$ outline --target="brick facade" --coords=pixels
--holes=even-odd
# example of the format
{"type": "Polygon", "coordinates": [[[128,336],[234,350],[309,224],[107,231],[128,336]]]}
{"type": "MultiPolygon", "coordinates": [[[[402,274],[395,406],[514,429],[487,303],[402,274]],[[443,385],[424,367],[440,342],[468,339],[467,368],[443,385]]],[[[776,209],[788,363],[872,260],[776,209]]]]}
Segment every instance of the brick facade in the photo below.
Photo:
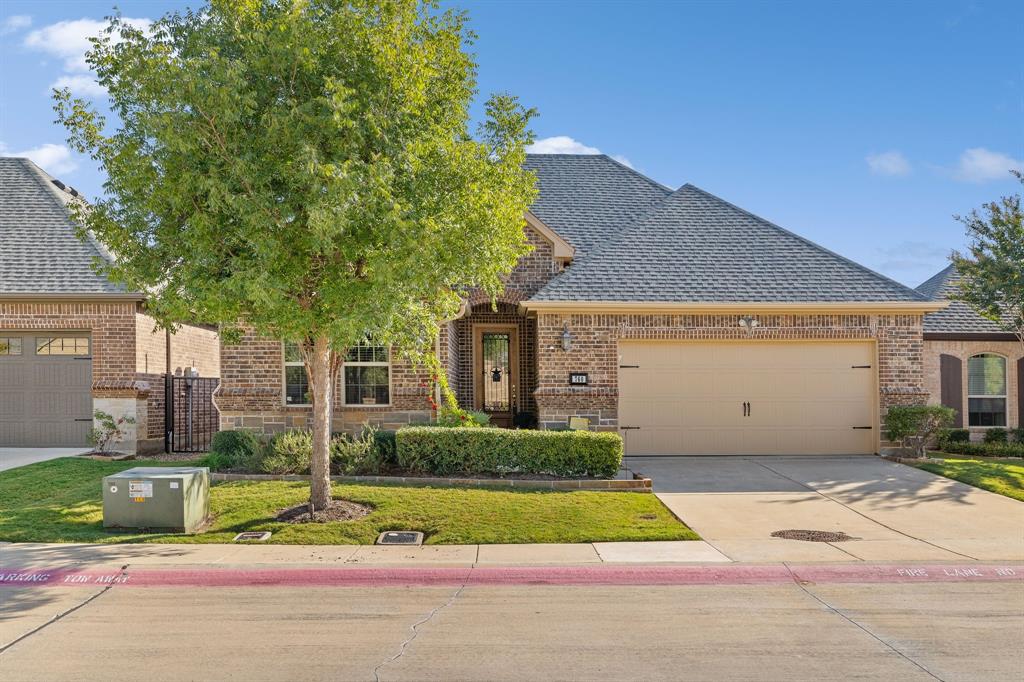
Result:
{"type": "MultiPolygon", "coordinates": [[[[93,408],[119,416],[128,415],[137,422],[119,448],[131,452],[162,447],[163,430],[162,379],[158,373],[163,371],[163,334],[152,335],[152,320],[141,311],[141,303],[130,300],[105,301],[0,301],[0,330],[20,332],[65,331],[88,332],[91,339],[91,355],[93,408]]],[[[172,342],[173,351],[192,357],[215,376],[219,361],[217,333],[209,330],[185,326],[172,342]],[[178,348],[179,338],[186,342],[178,348]]]]}
{"type": "MultiPolygon", "coordinates": [[[[275,433],[293,428],[308,428],[312,422],[311,408],[307,405],[289,405],[284,403],[284,356],[281,342],[261,337],[248,330],[238,344],[221,344],[221,384],[215,396],[215,403],[220,412],[222,430],[250,429],[268,433],[275,433]]],[[[332,430],[354,432],[367,422],[385,428],[394,428],[417,421],[428,421],[433,417],[428,399],[430,392],[430,376],[427,368],[417,366],[397,352],[392,352],[390,370],[390,405],[373,405],[348,406],[344,404],[341,372],[334,393],[332,430]]]]}
{"type": "MultiPolygon", "coordinates": [[[[505,278],[506,288],[498,299],[496,312],[491,310],[491,298],[480,292],[473,292],[467,301],[466,314],[460,319],[441,325],[437,351],[451,387],[463,407],[472,408],[475,400],[473,384],[474,374],[473,324],[516,324],[518,329],[520,378],[517,388],[520,411],[536,411],[533,394],[536,381],[536,343],[535,320],[526,317],[518,307],[519,302],[530,297],[563,268],[554,256],[552,243],[531,227],[525,225],[524,232],[532,250],[520,259],[515,269],[505,278]]],[[[214,400],[221,412],[221,429],[244,428],[273,433],[292,428],[306,428],[312,423],[309,406],[284,405],[283,396],[283,353],[281,343],[246,333],[238,344],[221,346],[221,385],[214,400]]],[[[430,373],[424,368],[416,368],[397,351],[393,351],[391,361],[391,406],[350,406],[342,405],[341,377],[335,391],[333,430],[355,432],[364,422],[391,429],[413,422],[432,420],[434,416],[428,400],[430,373]]]]}
{"type": "MultiPolygon", "coordinates": [[[[962,397],[961,401],[964,411],[964,427],[967,428],[968,387],[967,374],[967,362],[970,357],[984,353],[1000,355],[1007,359],[1007,429],[1022,426],[1019,417],[1020,413],[1019,406],[1022,399],[1022,388],[1019,384],[1017,364],[1024,356],[1024,345],[1015,340],[999,341],[957,340],[940,340],[928,339],[924,341],[923,365],[926,389],[929,393],[929,404],[941,404],[941,382],[940,361],[941,355],[950,355],[961,360],[962,382],[962,397]]],[[[973,427],[972,432],[972,439],[981,439],[986,427],[973,427]]]]}
{"type": "Polygon", "coordinates": [[[750,337],[739,325],[739,315],[731,314],[580,314],[540,313],[537,317],[537,343],[539,348],[556,348],[538,355],[536,400],[542,428],[564,427],[571,416],[588,417],[596,428],[612,430],[617,426],[618,380],[618,339],[721,340],[820,340],[853,339],[876,340],[878,350],[879,403],[882,414],[892,405],[924,403],[927,397],[922,366],[923,348],[922,317],[918,315],[767,314],[756,316],[761,324],[750,337]],[[568,387],[569,372],[588,372],[588,387],[568,387]],[[573,348],[567,352],[561,350],[561,335],[567,326],[573,337],[573,348]]]}

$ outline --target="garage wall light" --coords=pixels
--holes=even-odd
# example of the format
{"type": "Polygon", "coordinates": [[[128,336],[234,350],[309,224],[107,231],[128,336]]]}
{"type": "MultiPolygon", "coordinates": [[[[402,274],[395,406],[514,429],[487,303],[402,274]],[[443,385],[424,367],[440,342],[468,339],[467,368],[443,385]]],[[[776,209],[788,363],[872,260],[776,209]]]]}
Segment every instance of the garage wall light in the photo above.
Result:
{"type": "Polygon", "coordinates": [[[740,327],[746,330],[748,336],[751,336],[756,328],[760,326],[759,320],[749,315],[740,317],[738,323],[740,327]]]}
{"type": "Polygon", "coordinates": [[[562,350],[566,352],[571,351],[573,343],[573,337],[568,327],[568,323],[563,323],[563,330],[561,334],[561,342],[562,350]]]}

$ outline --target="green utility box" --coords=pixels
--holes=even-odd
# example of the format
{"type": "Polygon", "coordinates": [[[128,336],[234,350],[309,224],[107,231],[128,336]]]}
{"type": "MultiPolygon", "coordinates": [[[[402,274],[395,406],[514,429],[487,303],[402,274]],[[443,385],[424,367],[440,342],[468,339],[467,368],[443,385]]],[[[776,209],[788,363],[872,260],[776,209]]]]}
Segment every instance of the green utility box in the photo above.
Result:
{"type": "Polygon", "coordinates": [[[209,469],[205,467],[137,467],[103,478],[103,524],[105,528],[132,528],[165,529],[189,533],[197,531],[207,522],[209,514],[209,469]]]}

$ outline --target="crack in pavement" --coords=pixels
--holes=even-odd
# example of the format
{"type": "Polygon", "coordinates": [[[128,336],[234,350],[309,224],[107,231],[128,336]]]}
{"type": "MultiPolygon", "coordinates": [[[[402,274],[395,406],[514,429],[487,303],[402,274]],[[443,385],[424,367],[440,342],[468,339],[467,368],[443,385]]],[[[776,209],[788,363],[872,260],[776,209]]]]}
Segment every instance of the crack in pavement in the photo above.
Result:
{"type": "Polygon", "coordinates": [[[460,595],[469,583],[468,574],[465,580],[445,603],[431,610],[425,617],[413,624],[410,628],[412,635],[406,639],[401,643],[399,651],[395,655],[379,664],[374,668],[373,673],[375,682],[380,682],[380,671],[387,665],[392,663],[402,657],[411,643],[418,637],[420,626],[424,625],[434,618],[437,614],[452,604],[460,595]]]}
{"type": "Polygon", "coordinates": [[[854,619],[808,589],[805,584],[792,570],[788,563],[782,562],[792,578],[794,583],[800,590],[830,611],[856,627],[900,657],[913,665],[933,679],[942,682],[946,682],[916,660],[905,653],[878,635],[869,628],[854,619]]]}
{"type": "Polygon", "coordinates": [[[6,644],[0,647],[0,656],[4,653],[20,642],[23,641],[78,610],[89,604],[113,588],[117,583],[117,579],[124,577],[130,564],[125,564],[120,569],[115,579],[108,583],[100,590],[90,596],[80,603],[62,612],[58,613],[48,620],[6,644]]]}

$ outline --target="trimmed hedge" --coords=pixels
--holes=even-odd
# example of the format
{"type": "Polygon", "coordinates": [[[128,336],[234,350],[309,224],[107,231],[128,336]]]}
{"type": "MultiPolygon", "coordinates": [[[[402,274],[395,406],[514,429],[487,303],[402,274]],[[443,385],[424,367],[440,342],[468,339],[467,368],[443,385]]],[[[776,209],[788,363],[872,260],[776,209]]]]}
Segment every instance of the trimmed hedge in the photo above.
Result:
{"type": "Polygon", "coordinates": [[[457,473],[474,474],[500,474],[517,473],[550,475],[564,477],[593,477],[610,478],[618,472],[623,454],[623,441],[617,434],[608,432],[512,430],[495,428],[465,428],[407,427],[396,432],[397,458],[400,467],[414,472],[445,476],[457,473]]]}
{"type": "Polygon", "coordinates": [[[982,443],[947,441],[941,444],[941,452],[946,454],[970,456],[1001,457],[1024,457],[1024,443],[982,443]]]}

